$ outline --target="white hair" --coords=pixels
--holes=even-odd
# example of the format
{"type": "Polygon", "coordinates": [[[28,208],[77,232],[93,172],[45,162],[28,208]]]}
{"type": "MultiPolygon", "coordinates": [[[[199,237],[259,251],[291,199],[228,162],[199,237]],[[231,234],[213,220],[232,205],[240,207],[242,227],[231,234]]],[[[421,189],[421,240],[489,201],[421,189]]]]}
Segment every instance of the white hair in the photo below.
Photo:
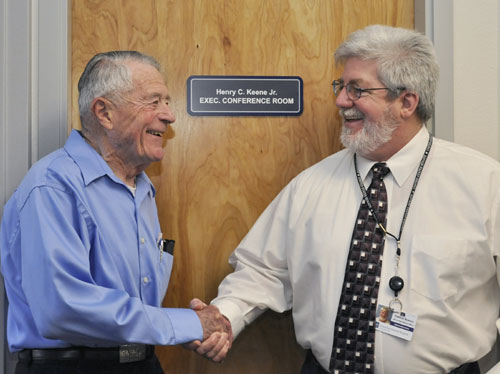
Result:
{"type": "Polygon", "coordinates": [[[397,97],[402,89],[414,92],[420,97],[416,112],[422,122],[426,122],[431,116],[434,110],[436,88],[439,77],[439,70],[434,47],[427,37],[413,30],[380,25],[370,25],[349,35],[347,39],[337,49],[334,55],[336,64],[344,64],[348,58],[356,57],[365,60],[374,60],[377,64],[378,78],[389,90],[389,99],[397,97]]]}
{"type": "Polygon", "coordinates": [[[130,61],[135,61],[148,64],[154,67],[159,71],[161,70],[160,64],[152,57],[136,51],[109,51],[111,52],[100,53],[94,56],[88,63],[78,83],[79,97],[78,102],[81,122],[84,129],[86,127],[88,118],[91,116],[91,103],[97,97],[107,97],[116,101],[120,102],[122,94],[132,89],[132,79],[130,70],[126,63],[130,61]]]}

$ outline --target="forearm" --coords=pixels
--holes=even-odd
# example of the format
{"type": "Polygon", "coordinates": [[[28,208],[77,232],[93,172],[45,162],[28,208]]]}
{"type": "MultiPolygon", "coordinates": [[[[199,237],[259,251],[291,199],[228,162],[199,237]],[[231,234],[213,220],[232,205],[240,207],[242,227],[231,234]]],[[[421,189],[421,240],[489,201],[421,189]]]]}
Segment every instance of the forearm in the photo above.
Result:
{"type": "Polygon", "coordinates": [[[201,339],[203,335],[201,325],[196,313],[189,309],[169,309],[156,307],[143,304],[140,299],[128,296],[125,292],[100,288],[96,286],[87,285],[79,288],[73,288],[74,294],[81,297],[70,298],[62,289],[47,291],[39,297],[32,296],[40,291],[28,290],[27,296],[30,300],[30,305],[38,305],[31,308],[34,320],[40,333],[46,338],[61,340],[76,345],[99,344],[104,346],[121,344],[129,342],[137,342],[156,345],[169,345],[180,344],[197,339],[201,339]],[[45,300],[47,305],[43,307],[37,307],[45,300]]]}

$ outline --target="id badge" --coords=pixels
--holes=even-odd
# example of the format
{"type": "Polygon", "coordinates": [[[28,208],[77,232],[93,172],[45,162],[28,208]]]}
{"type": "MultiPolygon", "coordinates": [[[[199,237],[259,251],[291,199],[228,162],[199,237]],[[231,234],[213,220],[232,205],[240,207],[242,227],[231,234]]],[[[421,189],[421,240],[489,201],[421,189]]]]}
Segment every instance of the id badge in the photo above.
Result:
{"type": "Polygon", "coordinates": [[[395,312],[387,306],[379,305],[377,309],[376,320],[376,330],[411,342],[417,319],[417,315],[404,313],[404,312],[399,313],[395,312]]]}

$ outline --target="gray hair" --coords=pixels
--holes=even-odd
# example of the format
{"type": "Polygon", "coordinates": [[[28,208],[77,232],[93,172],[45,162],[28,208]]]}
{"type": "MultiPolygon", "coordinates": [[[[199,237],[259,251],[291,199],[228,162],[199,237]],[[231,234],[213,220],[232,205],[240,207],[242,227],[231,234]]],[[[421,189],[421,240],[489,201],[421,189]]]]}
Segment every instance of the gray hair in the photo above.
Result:
{"type": "Polygon", "coordinates": [[[388,99],[395,99],[400,92],[401,88],[414,92],[420,97],[416,112],[421,121],[425,123],[433,114],[435,102],[435,93],[439,75],[439,70],[434,47],[427,37],[413,30],[380,25],[370,25],[363,29],[353,32],[337,49],[334,55],[336,65],[345,63],[348,58],[355,57],[365,60],[374,60],[377,64],[378,78],[389,90],[388,99]]]}
{"type": "Polygon", "coordinates": [[[131,73],[126,62],[135,61],[151,65],[161,72],[161,66],[154,58],[136,51],[110,51],[95,55],[88,63],[78,82],[79,99],[78,100],[80,116],[82,127],[86,127],[86,120],[91,116],[91,104],[94,99],[98,97],[106,97],[117,102],[121,101],[122,95],[133,88],[131,73]]]}

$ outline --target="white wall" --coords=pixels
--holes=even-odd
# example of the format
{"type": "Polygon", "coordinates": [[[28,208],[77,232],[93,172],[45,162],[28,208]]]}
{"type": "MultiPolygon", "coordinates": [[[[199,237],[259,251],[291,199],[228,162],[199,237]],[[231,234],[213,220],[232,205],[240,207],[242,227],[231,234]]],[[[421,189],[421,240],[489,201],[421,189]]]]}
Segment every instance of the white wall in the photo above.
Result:
{"type": "Polygon", "coordinates": [[[500,101],[498,80],[499,54],[498,44],[499,34],[499,15],[500,0],[483,0],[479,1],[461,0],[454,0],[454,55],[455,67],[454,71],[455,93],[455,141],[476,148],[497,159],[499,158],[499,123],[498,109],[500,101]]]}
{"type": "Polygon", "coordinates": [[[483,0],[479,1],[461,0],[415,0],[417,13],[416,26],[434,41],[441,68],[441,77],[436,100],[436,111],[433,123],[434,132],[436,136],[475,148],[500,161],[500,53],[500,0],[483,0]],[[421,21],[425,14],[425,22],[421,21]]]}

